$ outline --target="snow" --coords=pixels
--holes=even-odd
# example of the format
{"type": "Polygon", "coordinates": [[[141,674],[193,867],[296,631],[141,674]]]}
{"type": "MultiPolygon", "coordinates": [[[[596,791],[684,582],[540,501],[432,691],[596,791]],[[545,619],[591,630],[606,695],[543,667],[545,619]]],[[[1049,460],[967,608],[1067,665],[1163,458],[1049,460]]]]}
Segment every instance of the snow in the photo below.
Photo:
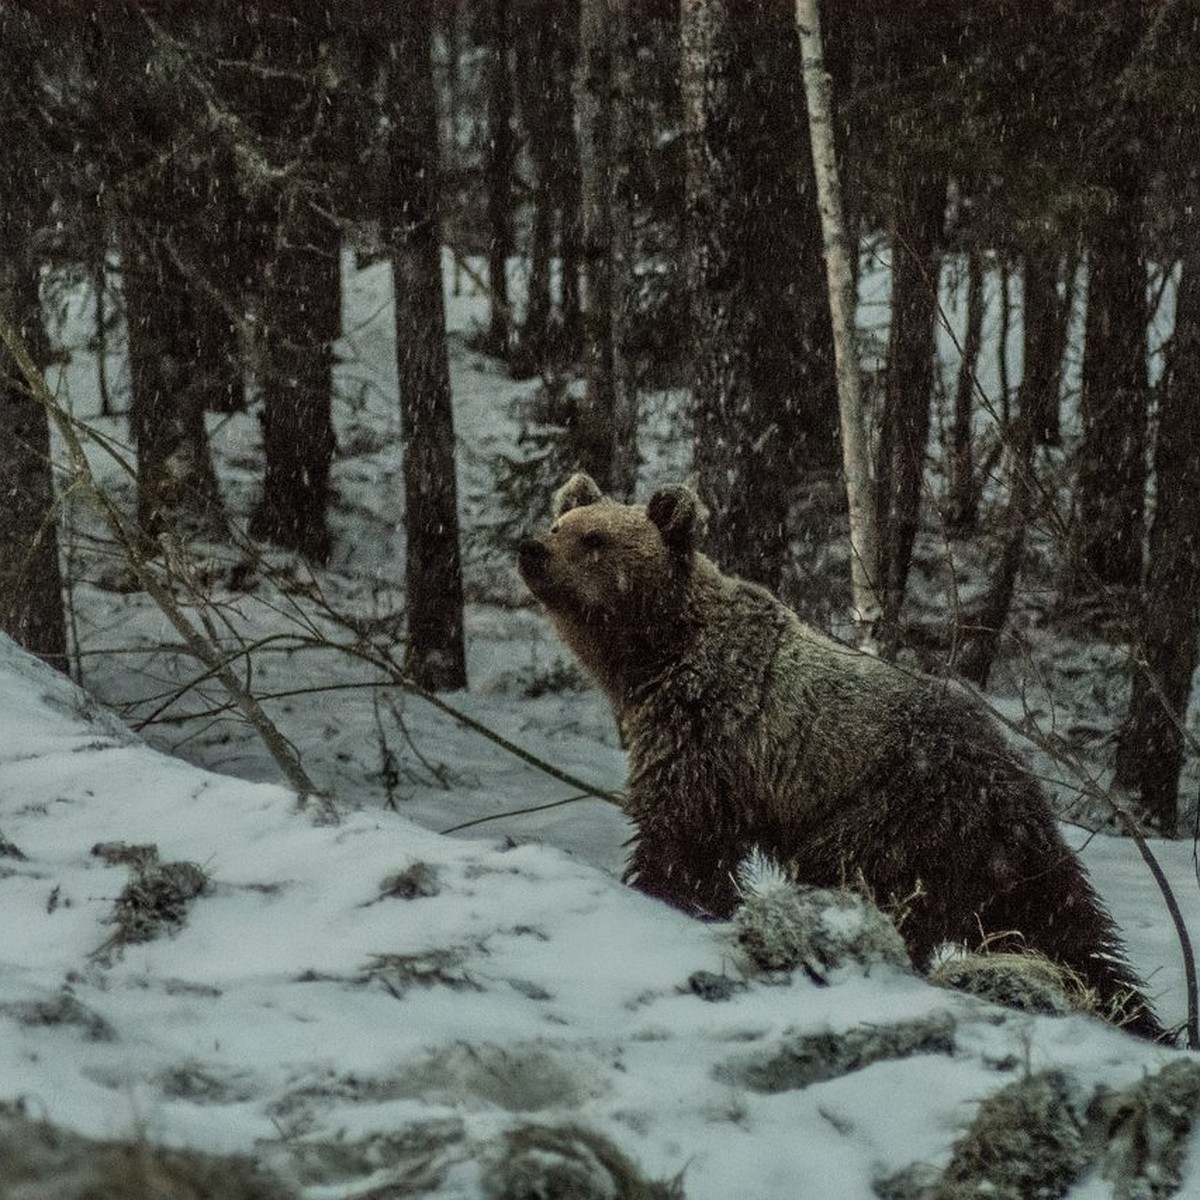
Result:
{"type": "MultiPolygon", "coordinates": [[[[0,857],[0,1101],[22,1100],[31,1111],[92,1137],[144,1136],[166,1144],[255,1155],[311,1200],[423,1177],[438,1197],[476,1197],[503,1133],[523,1125],[581,1125],[611,1139],[652,1179],[681,1177],[689,1198],[869,1198],[874,1182],[918,1161],[943,1165],[982,1099],[1026,1072],[1061,1066],[1085,1088],[1126,1086],[1181,1056],[1084,1017],[1044,1018],[1000,1010],[885,965],[840,968],[820,987],[803,975],[767,979],[751,974],[728,925],[696,923],[619,883],[627,825],[617,809],[595,798],[442,834],[465,821],[564,800],[573,793],[416,697],[400,695],[358,660],[298,641],[301,629],[348,641],[346,627],[311,606],[311,583],[340,611],[385,618],[402,604],[403,508],[385,270],[346,266],[347,331],[341,347],[335,562],[314,577],[279,555],[246,594],[223,582],[238,552],[211,546],[207,589],[243,639],[282,638],[255,653],[253,684],[315,778],[335,796],[340,819],[323,822],[277,782],[275,765],[242,722],[205,711],[223,699],[175,647],[175,636],[141,593],[118,590],[119,568],[83,537],[67,550],[81,573],[75,609],[86,694],[0,639],[0,832],[24,857],[0,857]],[[954,1050],[883,1061],[810,1086],[762,1092],[738,1068],[777,1051],[796,1035],[868,1029],[943,1014],[954,1022],[954,1050]],[[160,860],[197,862],[211,881],[178,930],[104,954],[114,905],[131,872],[91,852],[108,842],[156,845],[160,860]],[[720,1002],[702,999],[688,982],[699,971],[745,983],[720,1002]],[[93,696],[137,723],[179,689],[175,706],[136,735],[93,696]],[[412,898],[387,894],[389,882],[420,863],[428,868],[412,898]],[[392,753],[391,800],[381,772],[392,753]]],[[[446,698],[466,714],[598,788],[619,789],[625,763],[603,700],[585,685],[547,690],[535,685],[564,675],[566,659],[499,554],[467,554],[470,692],[446,698]]],[[[1161,900],[1129,841],[1071,830],[1168,1025],[1186,1015],[1182,968],[1161,900]]],[[[537,385],[506,380],[456,337],[452,362],[466,526],[479,525],[492,486],[487,457],[516,443],[509,405],[537,385]]],[[[257,435],[253,416],[214,417],[212,433],[231,511],[243,518],[254,496],[257,435]]],[[[94,363],[85,351],[89,298],[74,291],[62,340],[76,347],[60,385],[80,414],[94,414],[94,363]]],[[[1190,845],[1153,843],[1194,931],[1200,927],[1190,845]]],[[[650,443],[651,476],[680,470],[665,413],[676,400],[658,397],[651,416],[667,429],[650,443]]],[[[479,297],[448,295],[451,327],[459,335],[482,315],[479,297]]],[[[96,471],[128,503],[119,467],[95,453],[96,471]]],[[[1112,1194],[1094,1178],[1074,1189],[1073,1200],[1112,1194]]],[[[1184,1194],[1200,1195],[1200,1165],[1189,1160],[1184,1194]]],[[[124,437],[120,419],[94,419],[108,436],[124,437]]],[[[120,343],[109,366],[119,381],[120,343]]]]}

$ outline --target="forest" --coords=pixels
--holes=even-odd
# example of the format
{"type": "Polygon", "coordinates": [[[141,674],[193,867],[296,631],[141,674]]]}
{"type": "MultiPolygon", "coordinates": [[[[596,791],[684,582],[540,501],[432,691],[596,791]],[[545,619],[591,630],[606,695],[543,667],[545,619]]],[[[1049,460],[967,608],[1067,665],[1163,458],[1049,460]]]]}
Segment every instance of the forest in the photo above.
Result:
{"type": "MultiPolygon", "coordinates": [[[[583,469],[614,499],[644,500],[658,484],[688,480],[708,511],[701,548],[726,571],[768,586],[812,625],[904,667],[955,681],[990,709],[1113,882],[1099,888],[1130,933],[1136,967],[1157,977],[1168,1022],[1196,1036],[1191,845],[1200,821],[1200,700],[1192,692],[1200,633],[1200,192],[1200,7],[1183,0],[407,0],[403,3],[0,2],[0,469],[8,501],[0,527],[0,630],[116,714],[154,747],[237,780],[285,784],[316,824],[412,818],[414,846],[466,895],[485,851],[436,849],[428,831],[557,847],[613,875],[621,872],[623,749],[611,718],[523,589],[513,564],[519,538],[548,524],[554,489],[583,469]],[[1168,865],[1171,916],[1132,844],[1168,865]]],[[[288,1123],[275,1099],[270,1163],[304,1195],[526,1194],[451,1188],[460,1146],[498,1135],[486,1122],[428,1145],[380,1190],[356,1192],[289,1156],[313,1128],[288,1123]]],[[[379,956],[373,926],[349,939],[374,965],[340,980],[397,996],[472,989],[478,976],[456,959],[379,956]]],[[[289,1103],[365,1103],[366,1055],[334,1085],[295,1076],[289,1103]]],[[[693,1127],[643,1136],[633,1149],[665,1180],[682,1168],[693,1127]]],[[[0,866],[37,843],[23,809],[0,804],[0,866]]],[[[883,1187],[861,1154],[842,1196],[949,1194],[883,1187]]],[[[702,1172],[697,1194],[731,1194],[740,1158],[702,1172]]],[[[686,1170],[680,1185],[624,1181],[612,1195],[693,1195],[686,1170]]],[[[921,1157],[897,1131],[875,1155],[894,1170],[921,1157]]],[[[182,1144],[245,1149],[180,1123],[182,1144]]],[[[249,844],[261,834],[230,807],[218,817],[249,844]]],[[[388,895],[434,897],[418,873],[388,895]]],[[[647,949],[633,975],[657,989],[647,949]]],[[[926,1129],[921,1154],[946,1156],[926,1129]]]]}
{"type": "MultiPolygon", "coordinates": [[[[49,365],[55,288],[81,277],[96,291],[94,335],[103,371],[114,324],[127,325],[127,381],[100,380],[101,416],[127,394],[123,447],[136,479],[133,520],[137,538],[218,536],[228,521],[205,419],[255,405],[262,431],[262,481],[246,535],[327,563],[335,428],[334,344],[341,332],[340,252],[389,262],[392,271],[405,491],[405,663],[421,687],[466,685],[454,429],[440,282],[445,244],[457,283],[485,290],[490,313],[471,340],[516,377],[543,380],[540,427],[500,483],[512,525],[526,520],[536,471],[582,465],[612,493],[631,498],[639,474],[638,429],[667,387],[689,389],[690,470],[708,506],[710,552],[730,570],[801,596],[796,548],[830,540],[843,507],[833,343],[794,13],[786,3],[651,5],[497,1],[493,3],[324,7],[6,6],[6,274],[3,312],[39,369],[49,365]]],[[[886,653],[919,641],[941,666],[986,685],[1009,619],[1027,544],[1044,530],[1061,560],[1053,611],[1128,643],[1133,687],[1118,735],[1117,776],[1155,829],[1175,832],[1200,579],[1192,545],[1190,434],[1192,169],[1186,148],[1196,104],[1188,56],[1196,18],[1189,5],[860,4],[834,3],[826,21],[837,159],[854,270],[887,260],[888,311],[865,391],[879,548],[872,575],[886,653]],[[918,531],[938,525],[950,558],[963,541],[989,541],[987,586],[932,625],[912,629],[905,602],[918,531]],[[945,274],[965,311],[954,381],[938,369],[945,274]],[[984,386],[980,363],[989,288],[1001,288],[998,379],[984,386]],[[1085,327],[1069,345],[1077,307],[1085,327]]],[[[67,661],[54,474],[46,451],[48,418],[9,367],[6,452],[18,500],[6,528],[3,626],[49,660],[67,661]]]]}
{"type": "MultiPolygon", "coordinates": [[[[272,545],[320,566],[331,560],[338,407],[349,403],[334,370],[343,314],[341,256],[388,264],[392,276],[404,527],[403,669],[421,688],[467,685],[456,461],[470,449],[455,432],[441,276],[486,298],[487,313],[466,339],[514,379],[539,382],[518,450],[496,472],[496,531],[533,526],[554,486],[580,465],[616,496],[632,497],[644,459],[637,434],[680,389],[689,396],[672,432],[709,511],[708,550],[726,569],[780,590],[806,616],[833,628],[846,616],[845,497],[833,339],[795,14],[788,3],[584,3],[580,0],[464,2],[345,6],[5,5],[4,318],[8,331],[4,451],[13,500],[4,526],[0,622],[21,644],[64,666],[71,656],[61,541],[79,535],[65,515],[71,468],[47,453],[51,416],[13,365],[19,346],[39,372],[56,367],[55,322],[70,287],[90,290],[100,416],[121,418],[104,436],[133,479],[132,507],[116,496],[123,533],[151,573],[159,570],[155,539],[227,541],[234,556],[272,545]],[[252,410],[261,429],[259,489],[248,515],[230,510],[208,440],[213,419],[252,410]]],[[[876,547],[870,574],[881,649],[986,686],[998,658],[1018,656],[1031,589],[1036,616],[1125,647],[1131,695],[1113,727],[1115,776],[1142,822],[1167,835],[1177,832],[1200,585],[1191,409],[1197,360],[1192,219],[1195,15],[1190,5],[836,2],[823,21],[842,216],[860,292],[858,343],[876,547]],[[910,594],[913,564],[962,577],[930,612],[910,594]],[[1056,559],[1043,579],[1027,570],[1032,553],[1056,559]]]]}

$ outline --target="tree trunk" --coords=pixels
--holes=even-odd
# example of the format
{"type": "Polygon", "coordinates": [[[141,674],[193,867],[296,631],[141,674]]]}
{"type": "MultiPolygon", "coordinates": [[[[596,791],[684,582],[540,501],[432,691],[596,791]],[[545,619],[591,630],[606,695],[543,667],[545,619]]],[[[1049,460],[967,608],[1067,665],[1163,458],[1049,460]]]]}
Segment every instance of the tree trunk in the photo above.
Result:
{"type": "Polygon", "coordinates": [[[830,78],[825,69],[818,0],[797,0],[796,14],[802,52],[810,137],[819,210],[824,238],[826,271],[835,357],[842,444],[850,526],[852,607],[861,645],[872,649],[880,613],[879,594],[875,569],[878,559],[878,532],[855,331],[856,292],[855,267],[847,235],[837,163],[830,78]]]}
{"type": "Polygon", "coordinates": [[[565,243],[564,178],[575,150],[574,131],[565,137],[563,108],[566,103],[565,120],[571,121],[570,76],[564,78],[563,45],[570,8],[561,0],[548,0],[542,4],[532,4],[522,12],[518,40],[518,95],[527,136],[529,166],[533,173],[533,215],[530,221],[528,296],[514,372],[527,376],[564,360],[561,318],[554,317],[553,273],[554,235],[559,228],[565,243]]]}
{"type": "Polygon", "coordinates": [[[631,99],[629,72],[630,0],[582,0],[580,11],[581,70],[579,95],[584,272],[585,276],[584,343],[586,393],[577,413],[574,431],[582,464],[606,490],[629,500],[636,478],[636,385],[627,351],[632,261],[632,217],[629,192],[630,152],[628,122],[631,99]]]}
{"type": "MultiPolygon", "coordinates": [[[[0,523],[0,627],[23,647],[63,671],[68,670],[67,643],[48,421],[45,409],[26,392],[17,369],[0,348],[0,465],[5,517],[0,523]]],[[[28,229],[10,203],[0,215],[0,312],[23,336],[39,366],[45,364],[46,352],[36,262],[29,256],[28,229]]]]}
{"type": "Polygon", "coordinates": [[[513,373],[525,376],[537,373],[545,364],[549,348],[552,313],[552,262],[557,211],[560,198],[558,183],[555,76],[555,8],[546,3],[523,12],[519,24],[518,47],[518,96],[527,138],[527,150],[534,183],[533,208],[530,233],[527,301],[513,373]]]}
{"type": "Polygon", "coordinates": [[[982,341],[984,302],[984,260],[982,251],[973,248],[967,254],[966,326],[960,366],[956,382],[953,419],[947,456],[948,464],[947,494],[944,517],[948,529],[959,532],[973,531],[977,524],[979,494],[974,472],[972,421],[977,380],[977,370],[982,341]]]}
{"type": "Polygon", "coordinates": [[[185,195],[174,172],[164,166],[165,178],[145,180],[130,198],[123,220],[122,257],[122,288],[125,300],[131,387],[130,426],[137,453],[137,521],[150,538],[179,527],[217,535],[224,530],[223,509],[205,427],[204,348],[196,301],[196,282],[182,271],[176,231],[195,215],[180,209],[180,197],[185,195]]]}
{"type": "Polygon", "coordinates": [[[490,322],[488,336],[488,350],[497,356],[506,357],[511,333],[511,309],[507,277],[507,262],[513,251],[512,212],[512,187],[515,155],[513,86],[510,59],[511,37],[510,0],[486,0],[490,19],[487,76],[487,109],[486,203],[488,235],[488,278],[490,290],[490,322]]]}
{"type": "Polygon", "coordinates": [[[560,240],[560,304],[564,358],[573,359],[582,343],[582,300],[581,296],[582,244],[581,151],[576,129],[577,106],[574,87],[578,58],[578,41],[581,29],[580,0],[564,0],[560,24],[556,29],[555,45],[556,137],[555,159],[558,170],[558,189],[561,214],[560,240]]]}
{"type": "Polygon", "coordinates": [[[901,163],[896,170],[892,238],[892,294],[880,468],[878,472],[882,564],[881,575],[884,585],[883,618],[885,644],[894,648],[919,520],[929,431],[935,361],[935,336],[946,189],[945,176],[901,163]]]}
{"type": "Polygon", "coordinates": [[[1147,823],[1167,837],[1177,833],[1178,788],[1184,750],[1184,726],[1200,632],[1200,438],[1200,411],[1195,400],[1200,393],[1200,239],[1193,230],[1186,249],[1177,297],[1175,327],[1168,370],[1160,390],[1161,401],[1154,459],[1157,501],[1150,536],[1150,548],[1140,638],[1137,642],[1129,713],[1118,740],[1116,775],[1118,782],[1136,791],[1147,823]]]}
{"type": "Polygon", "coordinates": [[[1035,471],[1035,448],[1045,427],[1046,413],[1058,407],[1071,304],[1071,290],[1061,300],[1058,294],[1058,260],[1056,254],[1041,248],[1028,250],[1025,260],[1023,320],[1024,371],[1018,393],[1018,416],[1004,428],[1008,499],[1001,525],[1002,540],[988,592],[972,613],[960,615],[955,641],[960,648],[954,664],[960,674],[985,688],[997,654],[1002,630],[1008,618],[1027,540],[1027,531],[1034,516],[1038,493],[1035,471]]]}
{"type": "Polygon", "coordinates": [[[313,207],[311,198],[285,192],[279,196],[275,251],[264,272],[261,339],[262,428],[265,465],[261,497],[249,523],[251,535],[298,552],[317,564],[327,562],[333,545],[326,520],[330,497],[330,472],[335,444],[331,415],[333,343],[340,334],[340,235],[336,225],[313,207]]]}
{"type": "Polygon", "coordinates": [[[261,498],[251,518],[250,532],[322,564],[332,551],[327,516],[330,494],[330,471],[335,444],[332,421],[333,343],[341,332],[340,283],[340,232],[329,215],[331,139],[328,123],[332,109],[319,72],[321,46],[329,31],[320,12],[302,9],[294,15],[262,5],[259,10],[263,26],[260,39],[268,68],[279,68],[279,77],[268,76],[259,92],[259,114],[272,156],[280,165],[292,162],[299,143],[308,142],[308,167],[304,172],[287,171],[267,189],[261,228],[269,249],[261,268],[261,320],[259,358],[265,466],[261,498]]]}
{"type": "Polygon", "coordinates": [[[127,323],[131,389],[130,428],[137,451],[137,520],[151,538],[172,527],[220,535],[226,526],[205,428],[204,411],[217,385],[214,380],[240,368],[240,363],[212,365],[208,324],[213,294],[221,293],[220,254],[231,252],[220,236],[221,213],[238,207],[225,197],[231,171],[214,170],[213,132],[189,110],[181,94],[163,86],[172,71],[173,37],[185,43],[197,33],[189,17],[183,15],[165,36],[130,9],[121,8],[109,21],[93,23],[88,49],[97,77],[98,120],[106,130],[105,168],[112,182],[97,226],[105,225],[110,211],[122,252],[121,276],[127,323]]]}
{"type": "Polygon", "coordinates": [[[195,290],[197,313],[198,384],[204,396],[205,407],[211,412],[229,413],[246,410],[246,388],[241,331],[245,316],[245,299],[257,249],[246,235],[244,202],[238,190],[237,166],[231,149],[220,146],[206,161],[206,203],[193,227],[189,241],[189,268],[200,281],[195,290]]]}
{"type": "Polygon", "coordinates": [[[794,14],[786,0],[744,6],[719,0],[684,0],[682,7],[682,77],[687,160],[686,197],[687,251],[692,318],[695,461],[701,490],[710,509],[710,546],[725,568],[778,589],[787,558],[790,499],[805,472],[835,470],[839,462],[830,318],[821,257],[821,240],[794,14]]]}
{"type": "Polygon", "coordinates": [[[389,18],[392,50],[387,96],[391,130],[387,151],[387,176],[391,186],[384,189],[380,218],[393,269],[398,383],[405,472],[406,588],[408,627],[405,665],[420,686],[434,690],[466,687],[462,573],[459,546],[455,445],[441,273],[441,241],[438,215],[437,122],[431,55],[432,0],[413,0],[389,18]]]}
{"type": "Polygon", "coordinates": [[[1143,247],[1143,192],[1141,174],[1134,162],[1125,160],[1113,174],[1110,206],[1098,220],[1089,240],[1088,266],[1089,278],[1081,404],[1084,427],[1076,488],[1077,514],[1067,589],[1068,600],[1107,608],[1136,591],[1141,583],[1144,537],[1148,392],[1146,283],[1143,247]]]}

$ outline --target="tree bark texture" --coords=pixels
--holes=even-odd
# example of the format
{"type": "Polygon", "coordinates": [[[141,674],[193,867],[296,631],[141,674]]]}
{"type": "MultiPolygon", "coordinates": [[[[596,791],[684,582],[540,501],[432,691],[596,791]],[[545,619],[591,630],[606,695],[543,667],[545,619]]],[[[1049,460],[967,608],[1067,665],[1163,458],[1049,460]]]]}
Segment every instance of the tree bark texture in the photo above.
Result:
{"type": "Polygon", "coordinates": [[[269,247],[261,271],[260,384],[265,465],[262,493],[250,523],[251,534],[324,563],[332,550],[327,518],[335,438],[332,424],[333,344],[341,332],[340,281],[340,230],[327,213],[330,154],[329,107],[320,72],[321,42],[328,32],[319,13],[305,9],[296,16],[263,8],[261,42],[267,65],[280,68],[280,74],[268,77],[259,94],[260,117],[277,165],[290,163],[300,143],[309,145],[310,165],[304,173],[286,170],[266,188],[261,229],[269,247]]]}
{"type": "Polygon", "coordinates": [[[516,144],[514,133],[514,100],[511,58],[512,25],[509,0],[485,0],[488,6],[489,24],[487,79],[487,150],[485,166],[488,237],[488,279],[490,291],[490,320],[487,348],[502,358],[508,352],[511,329],[511,308],[507,276],[507,264],[514,247],[512,221],[513,179],[516,144]]]}
{"type": "Polygon", "coordinates": [[[391,57],[387,101],[392,118],[387,157],[391,188],[385,190],[381,215],[383,234],[391,258],[394,284],[398,383],[402,434],[404,444],[407,629],[406,666],[417,684],[433,691],[467,686],[463,621],[463,591],[457,503],[456,454],[441,274],[441,240],[438,213],[437,124],[431,54],[432,0],[413,0],[391,19],[391,57]]]}
{"type": "Polygon", "coordinates": [[[1200,390],[1200,242],[1194,230],[1185,254],[1177,298],[1175,329],[1166,376],[1163,383],[1154,458],[1157,500],[1151,530],[1140,637],[1136,640],[1131,700],[1128,715],[1119,737],[1116,770],[1118,782],[1136,791],[1147,823],[1167,837],[1177,833],[1179,777],[1184,755],[1184,723],[1196,664],[1200,619],[1200,413],[1196,403],[1200,390]]]}
{"type": "Polygon", "coordinates": [[[525,374],[534,372],[544,363],[552,314],[551,270],[557,207],[556,170],[555,111],[552,13],[548,5],[521,14],[517,51],[520,107],[527,136],[527,150],[534,182],[533,209],[530,223],[529,264],[526,307],[520,334],[520,356],[525,374]]]}
{"type": "Polygon", "coordinates": [[[687,257],[692,309],[695,462],[701,490],[710,509],[710,549],[726,569],[778,588],[787,556],[789,500],[805,471],[835,467],[839,462],[832,340],[802,78],[792,5],[786,0],[684,0],[682,7],[682,76],[687,159],[686,197],[687,257]]]}
{"type": "Polygon", "coordinates": [[[152,537],[172,528],[219,534],[225,524],[219,486],[211,456],[204,420],[211,382],[204,336],[208,307],[200,298],[198,281],[185,270],[187,251],[181,249],[180,229],[199,214],[187,211],[185,173],[168,161],[157,178],[144,178],[122,207],[122,289],[125,300],[131,387],[130,426],[137,453],[137,521],[143,532],[152,537]]]}
{"type": "Polygon", "coordinates": [[[113,188],[109,201],[120,237],[131,385],[130,429],[137,452],[137,520],[144,533],[152,538],[170,527],[221,533],[224,517],[204,423],[204,408],[218,386],[206,345],[213,293],[214,247],[204,230],[212,218],[214,182],[208,161],[212,148],[176,93],[165,85],[172,69],[171,54],[164,40],[127,9],[96,25],[93,47],[98,78],[99,118],[106,128],[113,188]]]}
{"type": "Polygon", "coordinates": [[[581,188],[584,277],[584,355],[586,392],[573,427],[582,465],[606,489],[625,499],[631,499],[637,472],[636,428],[637,422],[636,382],[628,351],[633,256],[629,132],[630,80],[630,0],[581,0],[579,93],[581,188]]]}
{"type": "Polygon", "coordinates": [[[878,528],[866,429],[866,421],[855,333],[856,294],[854,257],[848,237],[838,167],[830,76],[825,66],[818,0],[797,0],[796,14],[802,52],[807,111],[815,181],[822,231],[836,372],[843,461],[850,523],[852,607],[862,646],[874,647],[875,629],[880,617],[880,596],[876,568],[878,560],[878,528]]]}
{"type": "Polygon", "coordinates": [[[1083,431],[1076,488],[1077,509],[1072,561],[1066,588],[1070,599],[1105,606],[1140,587],[1143,566],[1148,395],[1146,274],[1143,244],[1143,188],[1141,172],[1135,163],[1125,160],[1112,175],[1108,208],[1096,223],[1088,243],[1088,288],[1081,404],[1083,431]]]}
{"type": "Polygon", "coordinates": [[[581,155],[577,126],[578,107],[574,84],[579,60],[579,38],[581,30],[580,0],[563,0],[562,21],[556,36],[557,64],[556,81],[556,159],[559,170],[558,186],[561,211],[560,254],[560,299],[565,353],[569,356],[575,355],[582,342],[582,299],[581,284],[583,253],[581,155]]]}
{"type": "MultiPolygon", "coordinates": [[[[0,474],[4,516],[0,521],[0,628],[22,646],[63,671],[68,670],[67,641],[57,530],[57,509],[51,464],[48,420],[44,407],[28,394],[17,369],[0,348],[0,474]]],[[[14,208],[6,204],[0,216],[0,312],[19,330],[39,363],[44,362],[46,349],[35,259],[29,254],[28,227],[14,208]]]]}
{"type": "MultiPolygon", "coordinates": [[[[66,672],[68,665],[68,646],[58,539],[58,525],[47,410],[28,390],[20,366],[5,347],[0,348],[0,628],[26,649],[66,672]]],[[[53,176],[48,179],[43,159],[45,128],[37,100],[36,67],[46,39],[35,14],[11,9],[0,14],[0,54],[6,65],[0,84],[0,126],[5,132],[5,163],[0,175],[0,316],[19,333],[38,368],[45,366],[48,351],[39,286],[38,234],[50,224],[53,176]]]]}
{"type": "Polygon", "coordinates": [[[935,362],[935,335],[947,180],[942,173],[901,162],[896,166],[892,237],[892,296],[877,495],[880,517],[885,642],[892,643],[896,637],[920,515],[930,421],[935,362]]]}

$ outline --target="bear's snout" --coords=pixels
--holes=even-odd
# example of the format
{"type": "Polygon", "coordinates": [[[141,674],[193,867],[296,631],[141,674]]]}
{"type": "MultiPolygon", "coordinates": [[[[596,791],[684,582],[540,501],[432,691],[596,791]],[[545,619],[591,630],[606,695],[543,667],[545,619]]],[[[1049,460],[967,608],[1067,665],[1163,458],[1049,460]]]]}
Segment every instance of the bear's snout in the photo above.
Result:
{"type": "Polygon", "coordinates": [[[549,551],[544,543],[534,538],[526,538],[521,540],[517,548],[517,562],[520,573],[527,580],[540,576],[544,570],[549,558],[549,551]]]}

